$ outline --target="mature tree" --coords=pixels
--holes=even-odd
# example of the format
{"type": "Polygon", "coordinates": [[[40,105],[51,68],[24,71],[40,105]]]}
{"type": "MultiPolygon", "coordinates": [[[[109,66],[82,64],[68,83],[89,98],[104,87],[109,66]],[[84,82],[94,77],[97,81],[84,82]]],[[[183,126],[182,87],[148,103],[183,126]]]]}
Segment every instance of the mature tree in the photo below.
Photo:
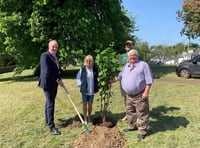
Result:
{"type": "Polygon", "coordinates": [[[177,43],[174,47],[173,45],[174,53],[176,55],[181,54],[181,53],[186,51],[187,49],[186,50],[187,46],[188,45],[184,45],[186,44],[179,42],[181,43],[177,43]]]}
{"type": "Polygon", "coordinates": [[[151,49],[151,57],[153,58],[157,58],[163,61],[164,61],[165,56],[166,52],[166,46],[160,45],[156,46],[152,46],[151,49]]]}
{"type": "Polygon", "coordinates": [[[184,25],[184,27],[182,29],[181,34],[187,35],[189,39],[194,38],[192,39],[199,37],[200,35],[200,4],[200,0],[184,0],[183,3],[182,8],[183,9],[177,12],[178,16],[179,17],[177,17],[179,21],[183,21],[184,25]]]}
{"type": "Polygon", "coordinates": [[[48,40],[54,39],[58,40],[60,47],[59,51],[62,62],[68,63],[88,53],[95,54],[95,49],[99,49],[102,50],[108,47],[110,43],[114,43],[114,49],[119,50],[124,46],[124,41],[131,37],[130,33],[134,31],[134,20],[126,16],[126,12],[121,4],[121,0],[48,0],[0,0],[0,42],[2,46],[0,49],[14,54],[17,60],[17,65],[20,71],[26,68],[38,66],[40,54],[47,49],[48,40]]]}
{"type": "Polygon", "coordinates": [[[190,43],[190,47],[191,47],[196,50],[197,49],[200,47],[199,44],[195,43],[190,43]]]}
{"type": "Polygon", "coordinates": [[[148,42],[139,42],[135,47],[139,52],[140,53],[140,57],[141,59],[146,61],[150,59],[150,52],[151,52],[149,47],[148,42]]]}
{"type": "Polygon", "coordinates": [[[153,46],[151,50],[151,57],[154,58],[152,57],[157,57],[161,59],[165,58],[168,59],[172,59],[181,54],[184,52],[188,52],[186,51],[191,50],[195,51],[198,50],[199,46],[199,45],[195,43],[185,44],[181,42],[173,46],[162,46],[164,45],[153,46]],[[189,48],[188,46],[189,44],[189,48]]]}

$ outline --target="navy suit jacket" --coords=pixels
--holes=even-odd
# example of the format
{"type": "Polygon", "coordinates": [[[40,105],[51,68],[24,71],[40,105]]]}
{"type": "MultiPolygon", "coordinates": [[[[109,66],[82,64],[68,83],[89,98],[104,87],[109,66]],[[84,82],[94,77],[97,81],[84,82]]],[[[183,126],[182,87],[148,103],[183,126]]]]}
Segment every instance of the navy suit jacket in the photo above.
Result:
{"type": "Polygon", "coordinates": [[[56,63],[56,62],[55,58],[51,55],[49,51],[42,53],[41,57],[40,58],[40,70],[39,87],[40,87],[44,89],[50,89],[56,87],[58,87],[58,83],[56,81],[57,79],[61,79],[61,70],[56,63]]]}

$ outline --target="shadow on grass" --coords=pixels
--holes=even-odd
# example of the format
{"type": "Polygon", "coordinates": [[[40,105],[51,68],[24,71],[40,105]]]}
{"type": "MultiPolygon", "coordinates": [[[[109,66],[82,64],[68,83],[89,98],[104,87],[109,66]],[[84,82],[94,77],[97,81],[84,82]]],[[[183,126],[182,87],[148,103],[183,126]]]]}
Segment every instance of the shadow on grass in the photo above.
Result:
{"type": "Polygon", "coordinates": [[[4,78],[0,78],[0,82],[9,81],[18,82],[22,81],[20,82],[24,82],[29,81],[27,82],[34,81],[38,81],[39,78],[33,75],[29,75],[25,76],[12,76],[4,78]]]}
{"type": "MultiPolygon", "coordinates": [[[[154,134],[158,132],[170,130],[175,130],[181,127],[188,127],[186,126],[190,123],[189,122],[185,117],[177,116],[167,115],[167,113],[172,112],[174,112],[180,110],[180,108],[178,107],[170,107],[168,108],[164,106],[159,106],[155,108],[153,108],[150,112],[150,118],[152,118],[152,119],[149,124],[150,128],[148,132],[149,135],[154,134]]],[[[116,123],[120,120],[125,116],[125,112],[120,113],[116,114],[114,114],[111,112],[107,112],[106,116],[109,117],[113,117],[116,121],[116,123]]],[[[95,112],[94,117],[98,116],[102,113],[98,112],[95,112]]]]}
{"type": "MultiPolygon", "coordinates": [[[[119,120],[123,118],[126,114],[124,111],[124,113],[114,114],[110,111],[108,111],[106,112],[106,116],[107,118],[111,117],[115,119],[115,120],[119,120]]],[[[93,114],[93,118],[100,116],[101,116],[101,112],[100,111],[96,111],[94,115],[93,114]]]]}
{"type": "Polygon", "coordinates": [[[159,106],[157,107],[152,109],[151,113],[150,111],[150,116],[152,119],[152,121],[150,121],[150,125],[149,134],[154,134],[158,132],[170,130],[175,130],[181,127],[188,127],[186,126],[190,123],[189,122],[185,117],[167,115],[168,112],[173,112],[181,109],[177,107],[171,107],[167,108],[164,106],[159,106]]]}
{"type": "MultiPolygon", "coordinates": [[[[81,125],[81,121],[78,115],[75,115],[77,116],[67,119],[58,119],[59,123],[58,126],[64,128],[70,126],[72,127],[70,128],[75,128],[80,126],[81,125]]],[[[120,120],[125,114],[126,113],[119,114],[115,115],[117,114],[112,114],[112,112],[108,111],[106,114],[106,121],[112,122],[112,126],[116,126],[117,123],[120,117],[120,120]]],[[[91,123],[94,125],[99,125],[99,123],[102,123],[101,117],[101,113],[100,111],[96,111],[91,117],[91,123]]],[[[83,119],[84,119],[83,116],[83,114],[80,114],[82,118],[83,119]]]]}
{"type": "Polygon", "coordinates": [[[71,119],[65,119],[67,120],[62,119],[58,119],[59,121],[58,127],[59,125],[59,127],[63,127],[63,128],[67,127],[73,123],[73,118],[69,118],[71,119]]]}
{"type": "MultiPolygon", "coordinates": [[[[180,108],[176,107],[170,107],[168,108],[164,106],[157,106],[159,107],[153,108],[150,112],[150,118],[152,118],[149,125],[150,127],[149,131],[149,135],[154,134],[158,132],[170,130],[175,130],[181,127],[187,127],[187,126],[189,123],[189,121],[184,117],[177,116],[167,115],[167,113],[172,112],[174,112],[180,110],[180,108]]],[[[106,116],[109,117],[113,117],[116,121],[117,122],[122,119],[125,115],[125,112],[120,113],[116,114],[114,114],[111,112],[107,112],[106,116]]],[[[94,117],[98,116],[102,113],[98,112],[95,112],[94,117]]]]}
{"type": "MultiPolygon", "coordinates": [[[[70,128],[75,128],[80,126],[81,125],[81,121],[78,115],[74,115],[76,116],[68,119],[58,119],[59,123],[58,126],[64,128],[69,126],[73,126],[71,125],[75,126],[70,128]]],[[[83,120],[83,116],[81,113],[80,115],[83,120]]]]}
{"type": "MultiPolygon", "coordinates": [[[[34,76],[32,73],[31,75],[27,75],[23,76],[19,75],[12,75],[9,77],[4,78],[0,78],[0,82],[8,81],[19,82],[21,81],[22,82],[38,81],[39,80],[39,76],[34,76]]],[[[72,79],[74,78],[75,80],[76,76],[76,75],[78,71],[77,69],[71,69],[63,71],[62,79],[63,78],[68,79],[72,79]]]]}

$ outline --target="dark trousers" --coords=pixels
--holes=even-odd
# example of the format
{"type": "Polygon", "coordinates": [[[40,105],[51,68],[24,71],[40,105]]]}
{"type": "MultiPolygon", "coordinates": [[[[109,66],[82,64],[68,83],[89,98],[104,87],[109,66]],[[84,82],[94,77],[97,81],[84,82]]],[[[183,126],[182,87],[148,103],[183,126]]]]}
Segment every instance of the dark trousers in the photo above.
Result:
{"type": "Polygon", "coordinates": [[[48,127],[50,128],[55,127],[54,122],[54,114],[55,102],[55,98],[57,94],[57,87],[53,87],[55,88],[47,89],[43,89],[46,99],[45,108],[45,121],[46,125],[50,126],[48,127]]]}

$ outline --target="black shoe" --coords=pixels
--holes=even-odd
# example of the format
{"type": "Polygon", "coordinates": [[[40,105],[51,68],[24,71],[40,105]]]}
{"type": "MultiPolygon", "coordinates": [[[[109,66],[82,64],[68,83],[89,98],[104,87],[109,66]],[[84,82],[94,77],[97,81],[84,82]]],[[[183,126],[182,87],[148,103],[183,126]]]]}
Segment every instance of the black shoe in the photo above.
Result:
{"type": "Polygon", "coordinates": [[[54,127],[53,126],[50,130],[52,134],[56,135],[60,135],[61,133],[59,130],[54,127]]]}
{"type": "Polygon", "coordinates": [[[144,139],[146,135],[142,134],[138,134],[137,139],[138,137],[138,141],[140,141],[144,139]]]}
{"type": "Polygon", "coordinates": [[[126,128],[122,131],[127,132],[134,131],[136,129],[132,129],[126,128]]]}

